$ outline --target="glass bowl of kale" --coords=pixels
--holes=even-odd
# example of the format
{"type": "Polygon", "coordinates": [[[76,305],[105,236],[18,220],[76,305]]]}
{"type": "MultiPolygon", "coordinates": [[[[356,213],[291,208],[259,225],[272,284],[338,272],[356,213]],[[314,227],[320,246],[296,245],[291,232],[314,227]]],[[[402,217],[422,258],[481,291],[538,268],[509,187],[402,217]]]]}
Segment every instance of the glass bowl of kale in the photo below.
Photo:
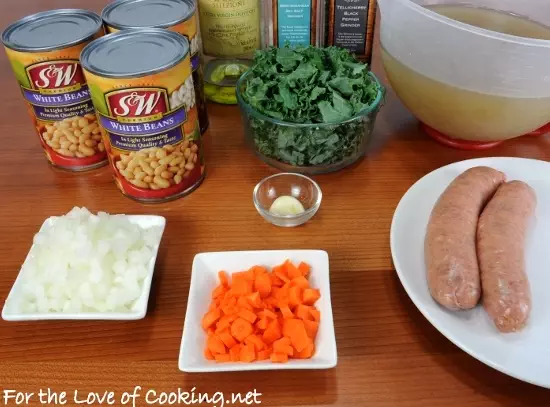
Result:
{"type": "Polygon", "coordinates": [[[321,48],[311,47],[287,48],[270,48],[256,52],[253,66],[237,82],[237,98],[243,118],[247,140],[260,158],[270,165],[287,172],[314,174],[333,172],[350,165],[365,155],[371,142],[375,119],[382,105],[386,90],[365,63],[359,62],[349,51],[335,47],[321,48]]]}

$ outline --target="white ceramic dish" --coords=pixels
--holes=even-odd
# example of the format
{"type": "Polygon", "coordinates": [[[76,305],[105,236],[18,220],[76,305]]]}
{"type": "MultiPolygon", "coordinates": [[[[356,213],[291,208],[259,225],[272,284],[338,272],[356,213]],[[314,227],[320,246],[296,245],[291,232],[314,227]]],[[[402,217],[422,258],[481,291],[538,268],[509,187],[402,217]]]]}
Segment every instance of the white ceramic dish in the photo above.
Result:
{"type": "Polygon", "coordinates": [[[287,251],[257,251],[202,253],[196,256],[193,263],[190,290],[179,357],[179,369],[185,372],[209,372],[288,369],[328,369],[337,365],[337,353],[330,294],[329,267],[328,255],[325,251],[311,250],[289,250],[287,251]],[[321,297],[316,304],[317,308],[321,311],[321,319],[318,335],[316,339],[316,354],[309,360],[291,360],[287,363],[282,364],[265,361],[249,363],[218,363],[207,360],[204,356],[204,350],[206,342],[206,335],[201,326],[201,319],[206,312],[211,301],[211,292],[219,283],[217,273],[221,270],[231,273],[246,270],[255,265],[263,265],[269,268],[284,262],[287,258],[294,262],[304,261],[311,265],[310,283],[314,287],[320,289],[321,297]]]}
{"type": "Polygon", "coordinates": [[[544,387],[550,388],[550,297],[548,293],[550,285],[550,258],[548,247],[550,240],[550,163],[541,161],[517,158],[482,158],[455,163],[441,168],[423,177],[407,191],[396,209],[391,226],[391,248],[394,264],[403,286],[414,303],[426,318],[445,336],[463,350],[484,363],[512,377],[544,387]],[[451,312],[441,307],[432,299],[426,282],[423,245],[426,228],[431,211],[439,196],[453,179],[468,168],[482,165],[492,167],[506,173],[508,180],[521,180],[528,183],[536,191],[538,202],[535,222],[529,233],[526,251],[526,269],[530,280],[533,302],[533,308],[527,327],[519,333],[503,334],[498,332],[481,306],[467,312],[451,312]]]}
{"type": "MultiPolygon", "coordinates": [[[[20,272],[5,302],[2,312],[2,319],[9,321],[26,321],[49,320],[135,320],[144,318],[147,311],[148,302],[157,254],[166,223],[166,219],[162,216],[144,215],[127,215],[128,219],[133,223],[145,228],[156,226],[161,227],[162,231],[154,248],[154,255],[149,264],[148,269],[148,274],[144,281],[141,295],[134,305],[132,311],[124,313],[106,312],[80,313],[62,313],[58,312],[25,314],[21,313],[13,313],[10,309],[10,301],[15,299],[17,285],[22,281],[20,272]]],[[[41,231],[51,220],[47,219],[41,227],[41,231]]]]}

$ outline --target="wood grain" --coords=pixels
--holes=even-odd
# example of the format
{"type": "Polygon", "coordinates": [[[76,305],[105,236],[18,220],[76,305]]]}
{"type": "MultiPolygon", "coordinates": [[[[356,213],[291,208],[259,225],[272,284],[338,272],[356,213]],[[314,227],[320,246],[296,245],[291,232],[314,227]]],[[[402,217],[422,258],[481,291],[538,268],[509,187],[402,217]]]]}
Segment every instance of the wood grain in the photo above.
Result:
{"type": "MultiPolygon", "coordinates": [[[[432,407],[495,406],[548,406],[549,391],[510,378],[484,365],[452,345],[425,320],[405,294],[393,270],[389,245],[389,228],[394,209],[404,192],[419,178],[438,167],[459,160],[485,156],[517,156],[550,160],[549,138],[516,139],[488,152],[470,152],[447,149],[432,141],[419,131],[417,123],[389,90],[386,104],[378,119],[375,132],[378,142],[364,161],[340,173],[316,177],[325,195],[319,214],[304,227],[289,230],[276,228],[264,222],[254,209],[251,198],[253,186],[263,177],[274,173],[245,146],[238,108],[210,104],[211,127],[206,135],[207,178],[201,187],[189,197],[170,203],[146,207],[123,197],[113,185],[108,168],[77,175],[52,169],[43,156],[7,60],[2,53],[0,57],[0,138],[0,300],[5,300],[34,236],[45,217],[65,213],[75,205],[116,213],[164,215],[168,221],[157,264],[149,312],[144,320],[132,322],[78,322],[0,323],[0,388],[33,391],[46,387],[69,391],[130,391],[136,386],[164,391],[184,390],[236,392],[258,389],[263,404],[273,406],[311,405],[432,407]],[[224,250],[280,249],[323,248],[330,256],[332,293],[339,357],[338,368],[327,371],[187,375],[178,371],[177,360],[187,300],[191,263],[196,252],[224,250]]],[[[62,7],[83,7],[84,0],[3,0],[0,27],[31,12],[62,7]]],[[[99,12],[106,1],[86,0],[86,7],[99,12]]],[[[383,78],[377,53],[373,69],[383,78]]]]}

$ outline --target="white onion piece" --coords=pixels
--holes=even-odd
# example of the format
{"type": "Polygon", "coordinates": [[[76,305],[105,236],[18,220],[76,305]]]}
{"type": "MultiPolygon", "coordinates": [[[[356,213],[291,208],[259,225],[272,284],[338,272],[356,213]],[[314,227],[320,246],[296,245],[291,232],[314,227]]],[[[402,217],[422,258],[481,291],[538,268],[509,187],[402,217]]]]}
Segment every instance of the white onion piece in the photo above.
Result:
{"type": "Polygon", "coordinates": [[[148,275],[149,265],[161,235],[161,228],[157,227],[144,228],[132,223],[123,215],[110,215],[101,211],[96,215],[92,214],[85,208],[74,207],[66,216],[54,217],[34,238],[34,243],[29,258],[22,267],[21,278],[16,288],[12,312],[21,313],[46,313],[53,312],[72,313],[95,312],[130,312],[137,299],[141,296],[144,278],[148,275]]]}

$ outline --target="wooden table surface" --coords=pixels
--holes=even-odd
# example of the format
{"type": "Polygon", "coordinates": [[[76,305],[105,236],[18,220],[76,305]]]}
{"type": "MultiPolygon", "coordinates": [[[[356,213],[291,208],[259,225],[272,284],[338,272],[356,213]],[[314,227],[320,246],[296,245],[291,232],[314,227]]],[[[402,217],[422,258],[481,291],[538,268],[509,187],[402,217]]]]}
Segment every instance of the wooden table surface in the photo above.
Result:
{"type": "MultiPolygon", "coordinates": [[[[457,151],[438,145],[418,130],[417,123],[389,90],[387,101],[378,119],[375,133],[382,145],[358,165],[335,174],[316,177],[324,193],[324,201],[316,217],[303,228],[279,229],[264,222],[254,209],[250,195],[256,182],[275,171],[262,163],[245,145],[238,108],[216,105],[209,106],[211,126],[206,136],[207,177],[202,186],[188,197],[166,204],[145,207],[122,196],[114,186],[108,168],[77,175],[55,170],[46,163],[5,55],[0,53],[0,245],[0,304],[6,297],[37,231],[45,217],[65,213],[76,205],[116,213],[165,215],[167,227],[158,258],[148,317],[136,322],[76,322],[0,323],[0,390],[10,389],[33,392],[50,387],[58,391],[114,391],[118,396],[141,385],[143,391],[188,391],[195,387],[197,392],[245,392],[255,389],[261,393],[262,404],[277,406],[306,405],[399,406],[549,406],[550,392],[503,375],[459,350],[426,321],[406,295],[393,269],[389,244],[389,229],[394,209],[404,192],[419,178],[438,167],[464,159],[493,155],[550,159],[550,146],[547,138],[532,138],[513,141],[487,152],[457,151]],[[188,293],[191,263],[196,253],[217,250],[287,249],[325,249],[330,255],[332,296],[339,360],[337,368],[328,371],[266,372],[223,374],[182,374],[178,369],[177,361],[188,293]]],[[[85,6],[99,12],[106,0],[2,0],[0,28],[24,15],[53,8],[85,6]]],[[[383,77],[376,50],[374,71],[383,77]]],[[[143,397],[137,405],[147,405],[143,397]]]]}

